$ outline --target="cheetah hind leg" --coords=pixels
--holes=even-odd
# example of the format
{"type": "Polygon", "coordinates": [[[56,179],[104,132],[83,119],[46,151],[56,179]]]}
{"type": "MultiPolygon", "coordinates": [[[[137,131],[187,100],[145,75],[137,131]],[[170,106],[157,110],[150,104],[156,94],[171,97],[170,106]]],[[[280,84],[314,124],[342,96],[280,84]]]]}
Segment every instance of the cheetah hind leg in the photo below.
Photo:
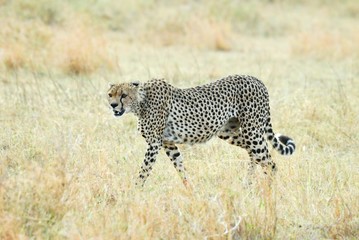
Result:
{"type": "Polygon", "coordinates": [[[175,144],[166,142],[164,145],[163,145],[166,152],[166,154],[170,159],[181,178],[184,185],[187,189],[192,189],[192,187],[188,180],[188,179],[185,168],[183,164],[183,159],[181,154],[179,150],[175,144]]]}
{"type": "Polygon", "coordinates": [[[266,177],[264,178],[268,179],[270,185],[272,181],[275,173],[277,169],[275,164],[271,158],[271,156],[269,153],[268,149],[268,145],[264,137],[262,137],[255,140],[251,141],[250,140],[251,144],[247,145],[247,150],[249,154],[251,160],[248,172],[248,180],[250,184],[253,178],[256,165],[260,165],[262,168],[266,177]]]}
{"type": "MultiPolygon", "coordinates": [[[[248,145],[246,142],[246,140],[242,134],[242,130],[240,127],[240,123],[238,119],[236,118],[232,118],[228,120],[228,121],[217,134],[218,137],[232,145],[238,146],[248,151],[248,145]]],[[[254,162],[251,157],[251,160],[248,167],[248,173],[246,178],[244,179],[243,184],[246,187],[250,186],[252,183],[253,178],[256,166],[255,162],[254,162]]]]}
{"type": "MultiPolygon", "coordinates": [[[[228,132],[224,132],[226,133],[219,133],[218,136],[220,138],[232,145],[238,146],[245,149],[245,145],[242,143],[243,139],[241,135],[239,134],[237,134],[229,135],[228,132]]],[[[247,178],[246,176],[243,180],[243,183],[244,187],[249,187],[252,183],[252,181],[256,166],[256,165],[252,160],[249,162],[247,178]]]]}
{"type": "Polygon", "coordinates": [[[251,132],[254,137],[258,132],[258,136],[264,136],[258,130],[253,131],[252,129],[248,128],[241,129],[239,120],[236,118],[231,118],[222,128],[217,135],[220,138],[226,141],[230,144],[246,149],[250,157],[250,162],[248,166],[248,171],[247,176],[244,180],[244,186],[246,187],[250,186],[253,182],[254,175],[256,167],[259,163],[264,170],[264,173],[268,176],[271,182],[272,177],[276,170],[276,164],[271,160],[271,156],[268,152],[268,147],[267,143],[263,137],[253,140],[251,140],[249,134],[244,134],[241,132],[247,133],[251,132]]]}

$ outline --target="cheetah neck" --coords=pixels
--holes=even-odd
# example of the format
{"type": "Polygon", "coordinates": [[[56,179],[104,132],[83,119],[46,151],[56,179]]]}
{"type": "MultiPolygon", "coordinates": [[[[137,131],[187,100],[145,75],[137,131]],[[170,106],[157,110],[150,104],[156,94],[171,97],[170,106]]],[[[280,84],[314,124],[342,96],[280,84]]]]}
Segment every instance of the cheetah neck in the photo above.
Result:
{"type": "Polygon", "coordinates": [[[140,105],[144,105],[140,102],[137,102],[133,104],[131,108],[132,108],[132,112],[133,112],[135,116],[140,117],[142,115],[143,111],[143,106],[140,105]]]}
{"type": "Polygon", "coordinates": [[[137,96],[137,100],[132,106],[133,112],[135,116],[140,117],[142,116],[146,108],[146,93],[144,84],[140,84],[139,88],[138,89],[137,96]]]}

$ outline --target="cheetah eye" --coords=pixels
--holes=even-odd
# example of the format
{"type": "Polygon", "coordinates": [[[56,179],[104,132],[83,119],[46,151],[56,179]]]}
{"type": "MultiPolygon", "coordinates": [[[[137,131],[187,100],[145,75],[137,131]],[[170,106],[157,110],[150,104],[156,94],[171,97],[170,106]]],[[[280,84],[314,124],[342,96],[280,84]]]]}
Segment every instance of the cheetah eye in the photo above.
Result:
{"type": "Polygon", "coordinates": [[[126,98],[128,96],[126,94],[122,94],[121,97],[122,98],[126,98]]]}
{"type": "Polygon", "coordinates": [[[110,97],[112,97],[112,94],[110,93],[107,95],[110,97]]]}

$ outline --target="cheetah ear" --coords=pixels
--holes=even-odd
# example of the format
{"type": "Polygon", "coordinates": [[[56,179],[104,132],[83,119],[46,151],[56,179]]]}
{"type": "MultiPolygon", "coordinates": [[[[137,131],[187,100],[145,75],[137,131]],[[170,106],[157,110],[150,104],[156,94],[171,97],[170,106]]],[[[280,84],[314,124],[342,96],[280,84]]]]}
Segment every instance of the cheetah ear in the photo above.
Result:
{"type": "Polygon", "coordinates": [[[131,82],[130,85],[136,87],[137,87],[141,84],[140,83],[139,81],[133,81],[135,82],[131,82]]]}
{"type": "Polygon", "coordinates": [[[108,84],[109,88],[110,88],[116,85],[114,83],[110,83],[108,84]]]}

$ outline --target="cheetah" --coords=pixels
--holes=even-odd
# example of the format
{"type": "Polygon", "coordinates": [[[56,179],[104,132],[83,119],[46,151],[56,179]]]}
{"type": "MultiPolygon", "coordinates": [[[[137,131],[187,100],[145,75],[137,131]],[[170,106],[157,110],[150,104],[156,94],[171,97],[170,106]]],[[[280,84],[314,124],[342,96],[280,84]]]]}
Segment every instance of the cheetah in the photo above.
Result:
{"type": "Polygon", "coordinates": [[[231,75],[208,84],[186,89],[179,89],[169,84],[163,79],[153,79],[145,83],[135,82],[129,83],[111,84],[108,93],[108,101],[115,117],[119,117],[126,113],[132,113],[138,117],[138,129],[148,145],[144,160],[141,167],[137,184],[143,186],[152,169],[159,151],[163,148],[181,177],[184,185],[188,186],[188,179],[183,162],[182,156],[176,144],[194,144],[206,142],[215,136],[226,141],[231,144],[243,148],[248,152],[250,159],[248,171],[248,180],[253,174],[256,165],[262,166],[265,173],[273,173],[276,169],[276,165],[269,154],[267,140],[281,155],[291,155],[295,150],[295,143],[290,137],[273,133],[270,115],[269,96],[266,88],[262,81],[252,76],[240,75],[231,75]]]}

